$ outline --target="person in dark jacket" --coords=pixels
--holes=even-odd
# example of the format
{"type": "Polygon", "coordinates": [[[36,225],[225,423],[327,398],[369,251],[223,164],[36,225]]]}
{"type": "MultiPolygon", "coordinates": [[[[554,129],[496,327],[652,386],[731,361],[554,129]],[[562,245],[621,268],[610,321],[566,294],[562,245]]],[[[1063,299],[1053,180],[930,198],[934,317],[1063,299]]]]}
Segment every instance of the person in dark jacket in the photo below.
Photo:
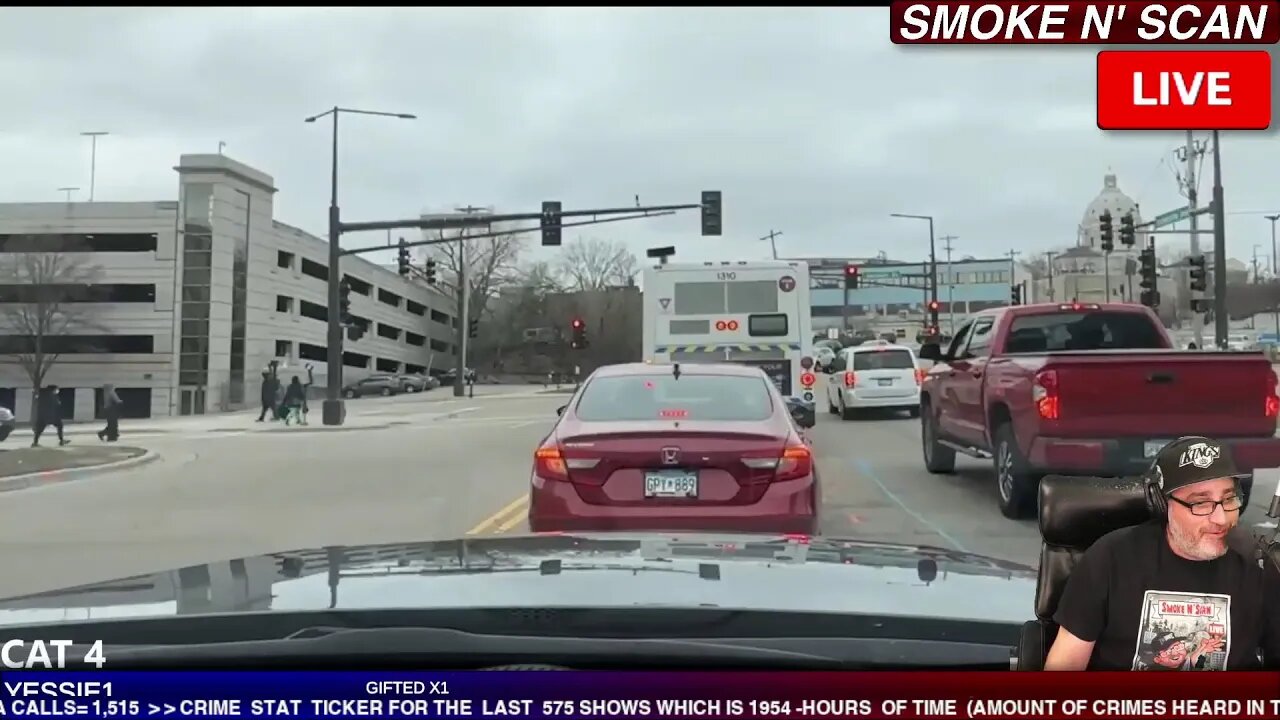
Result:
{"type": "Polygon", "coordinates": [[[51,384],[38,392],[37,397],[36,420],[33,429],[33,440],[32,447],[39,447],[39,439],[47,427],[52,426],[56,429],[60,447],[69,443],[64,437],[64,431],[62,413],[58,391],[58,386],[51,384]]]}
{"type": "Polygon", "coordinates": [[[97,433],[100,441],[114,442],[118,440],[119,434],[119,424],[122,402],[112,384],[104,384],[103,389],[103,411],[106,422],[106,426],[97,433]]]}
{"type": "Polygon", "coordinates": [[[277,397],[279,381],[270,371],[263,371],[260,392],[261,412],[257,422],[262,422],[269,413],[273,421],[277,419],[277,397]]]}

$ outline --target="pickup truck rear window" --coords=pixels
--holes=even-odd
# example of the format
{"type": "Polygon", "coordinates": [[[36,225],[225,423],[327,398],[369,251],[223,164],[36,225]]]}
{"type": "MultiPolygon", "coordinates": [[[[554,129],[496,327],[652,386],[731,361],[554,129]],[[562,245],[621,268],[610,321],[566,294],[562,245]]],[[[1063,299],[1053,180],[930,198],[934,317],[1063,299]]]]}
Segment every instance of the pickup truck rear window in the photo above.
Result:
{"type": "Polygon", "coordinates": [[[1004,351],[1009,353],[1109,349],[1147,350],[1167,347],[1161,334],[1144,314],[1138,313],[1103,311],[1084,311],[1080,312],[1057,312],[1035,315],[1021,315],[1012,320],[1004,351]]]}

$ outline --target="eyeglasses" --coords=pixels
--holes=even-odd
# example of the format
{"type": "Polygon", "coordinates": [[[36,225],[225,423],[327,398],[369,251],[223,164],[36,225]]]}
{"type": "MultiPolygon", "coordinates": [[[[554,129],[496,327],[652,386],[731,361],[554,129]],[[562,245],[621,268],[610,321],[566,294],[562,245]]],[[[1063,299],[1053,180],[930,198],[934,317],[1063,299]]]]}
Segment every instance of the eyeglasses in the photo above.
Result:
{"type": "Polygon", "coordinates": [[[1232,496],[1216,501],[1205,501],[1189,502],[1170,496],[1171,500],[1189,509],[1192,515],[1199,516],[1210,516],[1219,505],[1226,512],[1236,512],[1242,507],[1242,499],[1238,496],[1232,496]]]}

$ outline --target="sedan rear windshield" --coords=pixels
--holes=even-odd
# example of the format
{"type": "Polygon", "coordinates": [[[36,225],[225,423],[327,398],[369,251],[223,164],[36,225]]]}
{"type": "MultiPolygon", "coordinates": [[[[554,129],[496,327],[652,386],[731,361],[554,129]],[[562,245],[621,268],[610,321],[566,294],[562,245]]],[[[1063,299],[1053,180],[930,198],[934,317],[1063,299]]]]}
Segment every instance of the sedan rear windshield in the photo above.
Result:
{"type": "Polygon", "coordinates": [[[1145,314],[1136,312],[1082,311],[1017,316],[1011,323],[1006,348],[1008,353],[1030,353],[1069,350],[1088,350],[1111,349],[1146,350],[1167,348],[1164,338],[1145,314]]]}
{"type": "Polygon", "coordinates": [[[853,354],[855,371],[878,370],[914,369],[915,365],[913,357],[909,351],[900,349],[886,349],[858,352],[853,354]]]}
{"type": "Polygon", "coordinates": [[[591,380],[584,389],[574,413],[583,421],[636,421],[665,419],[703,421],[760,421],[768,419],[774,412],[773,401],[767,379],[759,377],[683,374],[678,377],[665,374],[602,377],[591,380]]]}

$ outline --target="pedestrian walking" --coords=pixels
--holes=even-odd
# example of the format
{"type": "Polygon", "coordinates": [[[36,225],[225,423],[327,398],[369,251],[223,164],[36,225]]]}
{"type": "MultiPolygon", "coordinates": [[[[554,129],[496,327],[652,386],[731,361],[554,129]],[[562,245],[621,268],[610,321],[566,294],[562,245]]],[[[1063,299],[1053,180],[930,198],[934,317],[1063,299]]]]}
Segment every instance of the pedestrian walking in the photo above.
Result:
{"type": "Polygon", "coordinates": [[[62,412],[59,395],[59,386],[50,384],[37,393],[36,416],[33,431],[33,440],[32,447],[39,447],[40,437],[49,426],[55,427],[60,446],[64,446],[71,441],[65,439],[62,412]]]}
{"type": "Polygon", "coordinates": [[[102,398],[104,416],[106,421],[106,426],[97,433],[100,441],[116,442],[119,437],[119,421],[122,408],[122,402],[115,390],[113,384],[105,384],[102,389],[103,399],[102,398]]]}

